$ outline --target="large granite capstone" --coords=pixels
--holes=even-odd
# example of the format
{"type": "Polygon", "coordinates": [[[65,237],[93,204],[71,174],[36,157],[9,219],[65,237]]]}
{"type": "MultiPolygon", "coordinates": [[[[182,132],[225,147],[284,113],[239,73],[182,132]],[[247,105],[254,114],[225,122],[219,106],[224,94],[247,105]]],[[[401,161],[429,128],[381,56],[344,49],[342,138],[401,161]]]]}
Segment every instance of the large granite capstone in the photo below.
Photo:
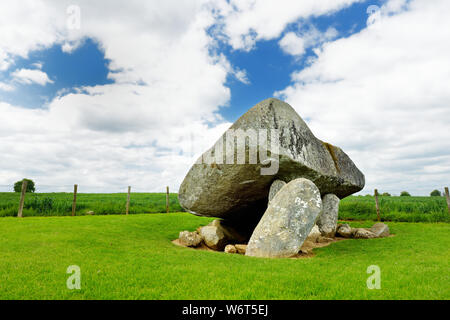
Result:
{"type": "Polygon", "coordinates": [[[241,226],[251,234],[267,208],[269,191],[273,181],[278,179],[287,183],[298,178],[305,178],[312,181],[318,188],[322,196],[330,193],[342,198],[362,190],[365,182],[364,176],[344,151],[337,147],[317,139],[302,119],[290,105],[275,98],[269,98],[251,108],[229,128],[236,133],[240,129],[246,132],[254,131],[261,132],[267,131],[268,143],[262,143],[261,137],[258,141],[259,151],[256,163],[249,163],[251,158],[250,152],[256,143],[251,139],[245,141],[246,160],[245,164],[239,164],[235,155],[234,162],[227,164],[227,155],[232,154],[226,132],[213,147],[205,152],[189,171],[180,187],[178,196],[181,206],[191,213],[202,216],[219,217],[232,224],[235,228],[241,226]],[[265,159],[262,154],[268,155],[274,161],[262,163],[265,159]],[[268,167],[279,169],[267,175],[268,167]],[[216,154],[217,150],[222,150],[224,155],[216,154]],[[273,139],[271,135],[275,132],[279,134],[273,139]],[[220,161],[205,161],[214,158],[220,161]],[[274,148],[274,142],[278,142],[278,147],[274,148]]]}

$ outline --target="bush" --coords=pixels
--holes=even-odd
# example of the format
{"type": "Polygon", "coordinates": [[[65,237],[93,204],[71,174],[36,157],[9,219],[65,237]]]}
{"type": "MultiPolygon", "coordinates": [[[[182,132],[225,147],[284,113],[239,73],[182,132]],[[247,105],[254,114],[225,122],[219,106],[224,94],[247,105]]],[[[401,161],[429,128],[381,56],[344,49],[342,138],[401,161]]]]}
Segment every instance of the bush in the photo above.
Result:
{"type": "Polygon", "coordinates": [[[28,179],[22,179],[24,180],[17,181],[14,185],[14,192],[21,192],[22,186],[23,181],[25,180],[27,181],[27,185],[26,192],[29,193],[34,193],[35,191],[35,184],[32,180],[28,179]]]}
{"type": "Polygon", "coordinates": [[[441,192],[440,191],[435,189],[436,190],[433,190],[430,194],[430,196],[441,196],[441,192]]]}
{"type": "Polygon", "coordinates": [[[412,196],[406,191],[402,191],[400,195],[401,196],[412,196]]]}
{"type": "Polygon", "coordinates": [[[391,194],[386,192],[385,192],[381,195],[384,196],[391,196],[391,194]]]}

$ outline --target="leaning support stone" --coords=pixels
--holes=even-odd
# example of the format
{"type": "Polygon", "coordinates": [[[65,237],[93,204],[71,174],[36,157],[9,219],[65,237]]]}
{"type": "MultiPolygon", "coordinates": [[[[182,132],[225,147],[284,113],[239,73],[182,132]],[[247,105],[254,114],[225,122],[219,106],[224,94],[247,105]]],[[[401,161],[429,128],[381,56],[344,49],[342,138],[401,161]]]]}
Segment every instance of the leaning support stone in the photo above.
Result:
{"type": "Polygon", "coordinates": [[[322,210],[317,221],[317,225],[322,235],[326,237],[334,237],[336,232],[338,217],[339,205],[340,199],[336,195],[332,194],[326,194],[322,199],[322,210]]]}
{"type": "Polygon", "coordinates": [[[287,184],[275,195],[253,233],[249,242],[246,252],[246,256],[265,257],[289,257],[298,253],[303,243],[312,229],[321,210],[321,202],[320,192],[316,185],[311,181],[303,178],[299,178],[291,181],[287,184]]]}

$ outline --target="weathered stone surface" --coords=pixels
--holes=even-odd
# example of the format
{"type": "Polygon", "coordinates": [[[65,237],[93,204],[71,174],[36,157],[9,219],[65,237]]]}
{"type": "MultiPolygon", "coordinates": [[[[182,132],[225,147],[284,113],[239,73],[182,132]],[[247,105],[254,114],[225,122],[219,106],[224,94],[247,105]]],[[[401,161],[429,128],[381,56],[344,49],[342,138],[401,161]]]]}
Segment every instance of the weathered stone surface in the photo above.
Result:
{"type": "Polygon", "coordinates": [[[352,230],[352,234],[353,238],[360,239],[369,239],[378,237],[374,234],[374,233],[367,229],[363,228],[356,228],[352,230]]]}
{"type": "Polygon", "coordinates": [[[342,237],[348,238],[352,237],[352,228],[347,224],[343,224],[339,226],[338,226],[337,230],[337,234],[342,237]]]}
{"type": "Polygon", "coordinates": [[[374,224],[369,230],[377,236],[375,237],[386,237],[390,235],[390,232],[389,227],[385,224],[380,222],[375,224],[374,224]]]}
{"type": "Polygon", "coordinates": [[[334,237],[336,232],[338,217],[339,205],[340,199],[336,195],[332,194],[326,194],[322,199],[322,210],[317,221],[317,225],[322,235],[326,237],[334,237]]]}
{"type": "Polygon", "coordinates": [[[240,254],[244,254],[246,253],[247,245],[245,244],[236,244],[235,247],[236,248],[238,253],[240,254]]]}
{"type": "Polygon", "coordinates": [[[268,201],[270,202],[276,194],[277,192],[287,183],[281,180],[275,180],[271,185],[269,191],[268,201]]]}
{"type": "Polygon", "coordinates": [[[316,225],[314,225],[310,232],[305,241],[317,242],[318,238],[321,237],[322,234],[321,233],[318,226],[316,225]]]}
{"type": "Polygon", "coordinates": [[[246,256],[265,257],[289,257],[298,253],[303,243],[313,227],[321,209],[321,199],[319,189],[308,179],[300,178],[291,181],[284,186],[275,196],[270,203],[266,211],[254,231],[250,239],[246,252],[246,256]]]}
{"type": "MultiPolygon", "coordinates": [[[[245,164],[226,164],[226,155],[234,152],[234,148],[227,148],[226,132],[215,145],[220,146],[221,140],[224,145],[221,150],[225,150],[221,156],[217,155],[219,161],[201,161],[209,155],[216,157],[214,146],[204,154],[190,170],[181,185],[179,191],[179,202],[188,211],[196,215],[220,217],[229,221],[236,226],[247,225],[244,229],[251,232],[267,209],[269,190],[272,183],[276,179],[288,182],[298,178],[305,178],[311,180],[318,188],[323,196],[331,192],[342,198],[361,190],[364,186],[364,176],[345,153],[339,148],[323,142],[315,137],[306,124],[290,105],[274,98],[270,98],[263,101],[254,106],[233,124],[230,129],[250,131],[267,132],[270,137],[272,132],[278,132],[273,141],[280,144],[271,143],[273,139],[269,137],[270,143],[260,147],[258,155],[265,154],[278,161],[252,164],[247,160],[245,164]],[[278,170],[268,174],[262,170],[277,166],[278,170]],[[274,145],[280,145],[278,149],[274,145]]],[[[245,146],[246,159],[250,158],[249,154],[255,143],[247,139],[245,146]]]]}
{"type": "Polygon", "coordinates": [[[214,250],[221,251],[223,250],[227,243],[227,240],[222,230],[219,228],[215,226],[205,226],[200,229],[200,235],[206,245],[210,248],[214,250]]]}
{"type": "Polygon", "coordinates": [[[179,235],[179,240],[181,244],[187,246],[191,247],[195,247],[199,245],[201,243],[202,239],[200,235],[196,232],[182,231],[179,235]]]}
{"type": "Polygon", "coordinates": [[[225,253],[237,253],[237,250],[235,246],[230,244],[228,246],[227,244],[224,250],[225,253]]]}

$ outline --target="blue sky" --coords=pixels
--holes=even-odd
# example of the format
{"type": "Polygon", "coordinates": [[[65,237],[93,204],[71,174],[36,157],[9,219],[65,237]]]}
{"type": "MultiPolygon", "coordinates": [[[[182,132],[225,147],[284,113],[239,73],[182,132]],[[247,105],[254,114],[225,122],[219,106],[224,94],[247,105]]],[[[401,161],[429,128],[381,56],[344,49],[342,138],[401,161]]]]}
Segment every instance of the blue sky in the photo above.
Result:
{"type": "MultiPolygon", "coordinates": [[[[31,69],[36,69],[35,63],[42,64],[41,70],[46,73],[53,82],[44,86],[37,84],[26,85],[16,84],[18,90],[11,92],[0,91],[0,99],[6,102],[28,108],[42,108],[58,94],[63,95],[73,92],[76,88],[114,83],[108,76],[108,66],[110,61],[105,58],[101,45],[91,38],[85,38],[79,46],[71,52],[63,52],[61,45],[57,44],[42,50],[31,51],[26,58],[20,58],[15,61],[14,66],[1,73],[0,80],[10,78],[13,70],[22,68],[31,69]]],[[[282,36],[276,39],[260,41],[250,52],[235,50],[226,43],[221,42],[219,46],[219,52],[224,54],[233,66],[246,71],[249,80],[249,84],[242,83],[230,75],[226,84],[231,90],[231,98],[225,107],[221,107],[220,114],[226,119],[233,122],[252,106],[286,87],[291,83],[290,77],[292,72],[304,68],[309,58],[315,55],[312,48],[308,48],[305,54],[299,59],[283,52],[278,43],[282,36]]],[[[381,5],[384,1],[364,1],[360,3],[355,3],[349,7],[329,15],[309,18],[303,22],[315,26],[319,31],[324,32],[331,26],[335,28],[339,33],[338,37],[346,37],[358,32],[365,27],[368,16],[366,10],[369,4],[381,5]]],[[[298,21],[287,25],[284,33],[298,29],[298,21]]]]}
{"type": "Polygon", "coordinates": [[[46,104],[54,98],[58,93],[63,94],[73,92],[75,88],[86,86],[102,85],[114,82],[107,78],[109,61],[105,59],[104,54],[98,44],[91,39],[86,39],[77,49],[72,52],[68,53],[62,51],[61,45],[54,45],[48,49],[33,51],[25,58],[20,58],[16,60],[14,66],[2,73],[1,79],[8,79],[14,70],[23,68],[30,69],[36,69],[36,64],[42,64],[41,70],[46,73],[53,82],[44,86],[37,84],[16,84],[17,90],[10,92],[6,92],[0,91],[0,99],[9,103],[29,108],[45,108],[46,104]]]}
{"type": "Polygon", "coordinates": [[[449,72],[447,19],[443,14],[450,6],[445,0],[392,0],[280,1],[275,4],[264,1],[205,0],[187,1],[109,3],[104,6],[81,0],[75,6],[69,1],[38,0],[31,8],[20,3],[0,5],[0,160],[0,190],[9,190],[11,183],[25,176],[35,178],[41,191],[65,190],[76,182],[90,191],[121,191],[129,185],[140,191],[159,191],[167,183],[176,190],[199,151],[211,145],[229,125],[260,100],[276,95],[292,105],[318,138],[342,147],[366,175],[366,187],[362,193],[372,193],[374,188],[395,194],[405,190],[424,195],[436,188],[442,188],[450,178],[450,145],[445,141],[437,143],[434,137],[447,135],[449,116],[449,72]],[[378,11],[368,13],[370,6],[378,11]]]}
{"type": "MultiPolygon", "coordinates": [[[[274,92],[278,91],[283,89],[291,83],[291,72],[303,69],[309,58],[315,56],[312,48],[308,48],[304,56],[299,59],[283,52],[278,44],[279,38],[272,40],[258,42],[253,50],[249,52],[244,52],[240,50],[234,50],[225,44],[222,44],[221,50],[228,58],[233,65],[241,69],[246,70],[250,84],[245,84],[234,79],[230,79],[227,84],[231,90],[231,98],[228,108],[224,108],[220,111],[226,119],[230,121],[234,121],[247,110],[249,106],[252,106],[268,97],[273,96],[274,92]]],[[[365,27],[368,16],[366,12],[368,5],[381,5],[383,1],[366,1],[354,4],[349,7],[329,15],[317,17],[312,17],[304,22],[314,26],[322,32],[324,32],[330,27],[334,27],[339,33],[338,37],[346,37],[358,32],[365,27]]],[[[284,33],[294,30],[298,30],[298,22],[288,24],[284,33]]]]}

